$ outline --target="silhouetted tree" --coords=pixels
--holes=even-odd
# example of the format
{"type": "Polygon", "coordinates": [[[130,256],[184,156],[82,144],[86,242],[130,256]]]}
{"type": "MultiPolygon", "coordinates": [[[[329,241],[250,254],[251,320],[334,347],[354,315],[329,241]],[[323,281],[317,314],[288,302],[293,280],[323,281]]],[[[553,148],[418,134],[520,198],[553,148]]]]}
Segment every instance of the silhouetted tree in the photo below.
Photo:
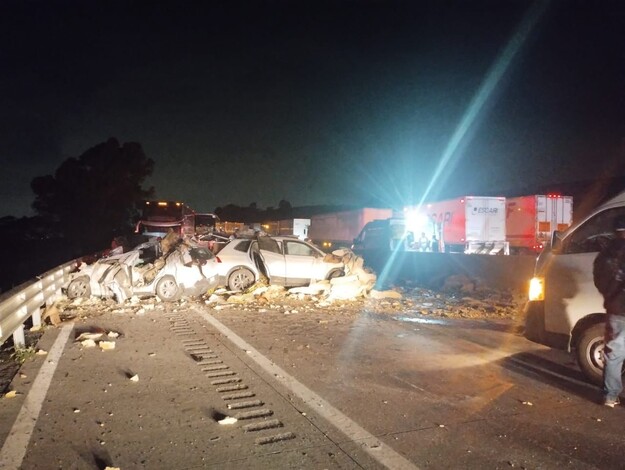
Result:
{"type": "Polygon", "coordinates": [[[292,211],[292,207],[290,202],[286,200],[283,199],[279,201],[278,206],[278,216],[283,219],[286,219],[291,218],[292,211]]]}
{"type": "Polygon", "coordinates": [[[36,197],[32,205],[37,212],[48,224],[51,229],[55,230],[77,249],[86,251],[98,250],[108,246],[113,235],[128,229],[141,201],[152,197],[154,188],[144,189],[140,186],[146,178],[152,174],[154,162],[145,155],[139,143],[126,143],[121,146],[116,139],[111,139],[90,149],[77,158],[69,158],[60,165],[53,176],[49,175],[37,177],[32,180],[31,185],[36,197]]]}

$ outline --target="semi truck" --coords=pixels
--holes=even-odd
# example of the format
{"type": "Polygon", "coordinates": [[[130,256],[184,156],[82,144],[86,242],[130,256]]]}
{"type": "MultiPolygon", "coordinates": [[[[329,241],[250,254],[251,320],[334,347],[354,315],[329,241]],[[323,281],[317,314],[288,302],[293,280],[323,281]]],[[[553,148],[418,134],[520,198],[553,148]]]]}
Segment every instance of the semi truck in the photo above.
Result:
{"type": "MultiPolygon", "coordinates": [[[[509,254],[509,245],[506,239],[506,199],[502,197],[466,196],[443,201],[424,204],[415,208],[409,208],[405,211],[407,219],[419,218],[423,219],[424,214],[427,219],[427,227],[433,227],[432,240],[439,245],[437,251],[464,253],[500,254],[509,254]]],[[[418,225],[414,225],[415,238],[420,236],[418,225]]],[[[407,229],[411,230],[410,224],[407,222],[407,229]]]]}
{"type": "Polygon", "coordinates": [[[573,217],[573,197],[548,194],[546,195],[532,195],[510,198],[506,198],[506,236],[509,243],[511,254],[537,254],[546,246],[551,239],[553,231],[563,232],[571,225],[573,217]]]}
{"type": "Polygon", "coordinates": [[[393,213],[392,209],[380,208],[362,208],[362,209],[321,214],[312,216],[311,218],[308,238],[319,247],[325,250],[330,250],[341,246],[346,247],[351,246],[363,227],[368,223],[377,219],[387,219],[392,217],[393,213]]]}
{"type": "Polygon", "coordinates": [[[509,254],[509,245],[506,239],[506,199],[502,197],[465,196],[453,199],[404,208],[403,213],[398,217],[394,217],[381,221],[373,221],[365,225],[353,244],[353,249],[357,252],[375,249],[398,249],[409,251],[438,251],[462,253],[509,254]]]}

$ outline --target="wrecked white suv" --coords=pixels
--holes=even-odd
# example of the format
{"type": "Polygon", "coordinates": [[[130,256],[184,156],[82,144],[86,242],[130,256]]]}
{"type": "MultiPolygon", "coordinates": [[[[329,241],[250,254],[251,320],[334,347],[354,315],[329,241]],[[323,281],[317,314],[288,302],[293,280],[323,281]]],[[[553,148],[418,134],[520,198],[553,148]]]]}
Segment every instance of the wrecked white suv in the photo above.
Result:
{"type": "Polygon", "coordinates": [[[209,250],[181,245],[162,256],[160,243],[156,240],[141,244],[129,252],[100,259],[91,265],[82,264],[78,271],[71,274],[70,279],[64,287],[64,291],[69,299],[93,296],[115,298],[119,303],[132,296],[157,296],[164,301],[175,301],[182,295],[195,296],[202,294],[218,285],[217,264],[215,257],[209,250]]]}
{"type": "Polygon", "coordinates": [[[258,281],[263,274],[271,284],[283,285],[289,287],[309,285],[312,281],[325,280],[344,275],[344,264],[339,259],[323,252],[314,246],[297,238],[287,237],[278,237],[260,236],[255,239],[235,239],[229,242],[217,255],[218,271],[221,285],[226,286],[232,291],[241,291],[258,281]]]}

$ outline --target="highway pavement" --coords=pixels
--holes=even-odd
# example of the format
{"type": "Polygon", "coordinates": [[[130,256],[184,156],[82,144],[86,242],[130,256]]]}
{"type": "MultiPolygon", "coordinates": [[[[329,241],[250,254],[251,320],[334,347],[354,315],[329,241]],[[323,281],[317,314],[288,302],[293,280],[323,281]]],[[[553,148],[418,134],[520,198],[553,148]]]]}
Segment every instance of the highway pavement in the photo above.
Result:
{"type": "Polygon", "coordinates": [[[173,304],[135,316],[111,312],[46,330],[37,347],[46,352],[25,363],[11,385],[17,396],[0,399],[0,468],[45,469],[53,468],[102,469],[108,466],[124,469],[262,468],[621,468],[625,447],[621,433],[625,409],[611,409],[598,405],[598,388],[585,382],[568,355],[527,342],[519,333],[518,324],[508,321],[452,320],[394,312],[384,315],[361,311],[329,314],[323,311],[300,313],[269,311],[260,314],[237,307],[216,311],[200,303],[173,304]],[[119,333],[118,337],[105,337],[116,346],[109,350],[84,345],[75,339],[82,333],[97,331],[119,333]]]}

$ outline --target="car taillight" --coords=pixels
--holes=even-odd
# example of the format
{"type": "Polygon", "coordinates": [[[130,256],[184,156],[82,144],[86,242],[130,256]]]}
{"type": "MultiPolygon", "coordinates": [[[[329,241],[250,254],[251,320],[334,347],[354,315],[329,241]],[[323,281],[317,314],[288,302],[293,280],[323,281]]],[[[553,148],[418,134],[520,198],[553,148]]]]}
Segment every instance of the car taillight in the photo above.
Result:
{"type": "Polygon", "coordinates": [[[215,258],[217,263],[222,263],[221,259],[217,256],[215,258]]]}

